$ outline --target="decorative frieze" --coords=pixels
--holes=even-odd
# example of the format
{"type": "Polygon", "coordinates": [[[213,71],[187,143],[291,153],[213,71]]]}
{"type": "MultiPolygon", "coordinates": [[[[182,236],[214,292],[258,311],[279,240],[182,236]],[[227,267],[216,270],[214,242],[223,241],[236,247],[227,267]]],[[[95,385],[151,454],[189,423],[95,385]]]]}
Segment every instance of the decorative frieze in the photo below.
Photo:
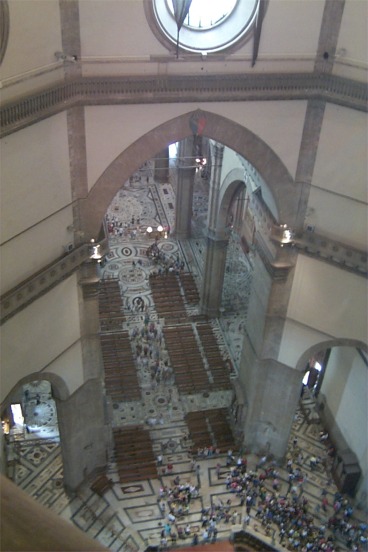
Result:
{"type": "Polygon", "coordinates": [[[120,77],[82,77],[56,85],[3,106],[0,112],[1,136],[5,136],[66,109],[79,105],[97,105],[188,102],[205,100],[206,101],[250,101],[303,100],[318,99],[366,112],[368,104],[366,83],[354,81],[333,75],[321,74],[262,74],[253,75],[218,75],[196,76],[190,75],[184,76],[120,77]]]}
{"type": "Polygon", "coordinates": [[[342,243],[329,239],[324,236],[306,231],[301,236],[294,239],[294,244],[298,251],[305,254],[336,265],[347,270],[366,277],[368,273],[367,268],[367,252],[353,248],[342,243]]]}

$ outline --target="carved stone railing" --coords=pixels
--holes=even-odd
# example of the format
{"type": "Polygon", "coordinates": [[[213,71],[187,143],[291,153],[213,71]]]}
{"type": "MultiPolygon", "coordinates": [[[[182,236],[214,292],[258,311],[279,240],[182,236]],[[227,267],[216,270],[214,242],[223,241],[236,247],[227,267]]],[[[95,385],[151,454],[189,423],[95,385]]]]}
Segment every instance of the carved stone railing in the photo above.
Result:
{"type": "Polygon", "coordinates": [[[8,104],[3,105],[0,111],[1,136],[5,136],[36,122],[73,106],[82,105],[135,104],[144,103],[163,103],[201,101],[243,101],[304,100],[315,99],[329,102],[362,111],[367,111],[368,101],[367,87],[365,83],[325,74],[265,74],[249,75],[237,75],[175,76],[83,78],[68,82],[63,82],[8,104]]]}
{"type": "MultiPolygon", "coordinates": [[[[21,310],[72,274],[75,271],[85,262],[90,259],[91,251],[90,244],[84,244],[71,252],[28,279],[5,294],[0,299],[0,324],[2,324],[21,310]]],[[[100,243],[102,246],[102,254],[105,254],[107,247],[107,239],[100,243]]]]}
{"type": "Polygon", "coordinates": [[[305,254],[333,264],[362,276],[367,276],[367,259],[368,255],[366,251],[359,250],[317,234],[305,231],[302,236],[295,239],[293,243],[298,250],[305,254]]]}
{"type": "MultiPolygon", "coordinates": [[[[289,243],[284,245],[285,250],[292,248],[298,252],[339,267],[340,268],[364,277],[368,276],[367,263],[368,253],[364,251],[353,248],[347,245],[307,231],[300,236],[294,239],[289,243]]],[[[282,281],[286,279],[293,264],[286,261],[280,262],[274,259],[274,255],[270,250],[267,243],[258,231],[255,235],[253,248],[257,251],[264,264],[266,269],[274,281],[282,281]]]]}

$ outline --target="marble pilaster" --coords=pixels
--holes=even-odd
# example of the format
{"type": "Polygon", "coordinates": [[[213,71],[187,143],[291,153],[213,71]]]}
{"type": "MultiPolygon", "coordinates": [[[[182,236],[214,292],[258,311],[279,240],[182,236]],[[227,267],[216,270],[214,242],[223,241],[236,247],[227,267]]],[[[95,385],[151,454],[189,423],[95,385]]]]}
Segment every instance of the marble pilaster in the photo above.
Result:
{"type": "Polygon", "coordinates": [[[191,232],[192,205],[193,201],[193,193],[195,173],[193,143],[193,137],[182,140],[179,146],[179,154],[177,174],[177,180],[176,203],[175,211],[176,215],[175,228],[175,237],[180,240],[190,238],[191,232]]]}

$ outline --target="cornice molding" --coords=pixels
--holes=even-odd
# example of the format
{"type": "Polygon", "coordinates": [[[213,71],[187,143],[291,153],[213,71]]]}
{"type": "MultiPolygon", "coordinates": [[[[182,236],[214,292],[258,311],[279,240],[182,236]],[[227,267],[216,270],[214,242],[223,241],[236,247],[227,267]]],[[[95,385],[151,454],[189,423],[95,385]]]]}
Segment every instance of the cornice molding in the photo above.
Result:
{"type": "Polygon", "coordinates": [[[314,73],[286,74],[263,74],[229,74],[198,76],[189,75],[171,76],[127,77],[85,77],[64,82],[3,105],[0,111],[1,136],[8,135],[48,117],[75,106],[171,103],[178,102],[203,102],[274,101],[307,100],[316,99],[361,111],[368,112],[368,92],[366,83],[359,82],[331,75],[314,73]]]}

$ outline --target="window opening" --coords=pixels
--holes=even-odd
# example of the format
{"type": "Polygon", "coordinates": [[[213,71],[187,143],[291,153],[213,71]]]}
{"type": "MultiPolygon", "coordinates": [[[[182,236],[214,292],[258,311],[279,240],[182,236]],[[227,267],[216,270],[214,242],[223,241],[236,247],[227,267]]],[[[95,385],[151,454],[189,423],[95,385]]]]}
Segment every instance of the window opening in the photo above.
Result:
{"type": "Polygon", "coordinates": [[[168,44],[174,45],[182,51],[205,54],[222,51],[242,42],[252,36],[252,31],[256,22],[261,0],[192,0],[188,12],[178,11],[176,0],[153,0],[153,12],[156,29],[168,44]]]}
{"type": "MultiPolygon", "coordinates": [[[[189,27],[196,29],[201,29],[214,27],[223,21],[235,8],[237,0],[192,0],[187,16],[184,20],[183,25],[189,27]]],[[[169,0],[168,3],[170,10],[173,16],[174,14],[173,0],[169,0]]]]}

